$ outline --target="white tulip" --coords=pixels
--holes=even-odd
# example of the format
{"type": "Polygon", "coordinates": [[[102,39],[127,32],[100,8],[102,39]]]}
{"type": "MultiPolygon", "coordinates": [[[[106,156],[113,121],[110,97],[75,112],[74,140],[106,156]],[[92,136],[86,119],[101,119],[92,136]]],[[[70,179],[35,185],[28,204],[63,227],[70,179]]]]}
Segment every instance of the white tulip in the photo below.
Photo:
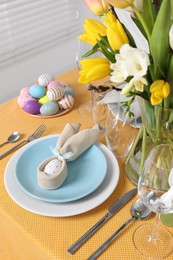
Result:
{"type": "Polygon", "coordinates": [[[169,31],[169,43],[172,50],[173,50],[173,25],[172,25],[169,31]]]}
{"type": "MultiPolygon", "coordinates": [[[[139,12],[141,12],[143,8],[143,0],[135,0],[133,3],[135,7],[136,7],[139,12]]],[[[133,9],[131,7],[127,7],[126,10],[130,12],[133,12],[133,9]]]]}

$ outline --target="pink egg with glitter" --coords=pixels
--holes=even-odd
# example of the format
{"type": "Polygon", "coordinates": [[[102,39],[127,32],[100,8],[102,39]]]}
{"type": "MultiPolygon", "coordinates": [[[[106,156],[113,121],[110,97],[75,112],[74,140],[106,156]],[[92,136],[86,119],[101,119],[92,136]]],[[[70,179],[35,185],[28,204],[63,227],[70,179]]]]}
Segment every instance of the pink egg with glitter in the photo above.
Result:
{"type": "Polygon", "coordinates": [[[22,88],[20,92],[20,96],[26,95],[24,96],[29,95],[29,87],[25,87],[23,88],[22,88]]]}
{"type": "Polygon", "coordinates": [[[28,95],[22,95],[18,96],[17,101],[17,103],[20,108],[24,108],[24,107],[27,102],[27,101],[31,100],[35,100],[31,95],[27,94],[28,95]]]}
{"type": "Polygon", "coordinates": [[[50,89],[56,87],[64,87],[64,84],[62,82],[58,81],[53,81],[48,84],[47,89],[50,89]]]}
{"type": "Polygon", "coordinates": [[[74,97],[70,95],[65,94],[63,98],[58,102],[61,110],[64,110],[72,108],[72,107],[74,104],[74,97]]]}

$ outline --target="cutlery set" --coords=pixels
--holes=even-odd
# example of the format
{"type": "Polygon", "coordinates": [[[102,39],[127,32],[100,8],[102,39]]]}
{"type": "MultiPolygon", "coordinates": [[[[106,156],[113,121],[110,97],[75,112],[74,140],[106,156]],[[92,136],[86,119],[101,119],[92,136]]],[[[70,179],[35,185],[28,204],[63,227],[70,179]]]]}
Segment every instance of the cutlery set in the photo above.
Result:
{"type": "MultiPolygon", "coordinates": [[[[32,133],[33,134],[29,136],[28,139],[22,141],[17,144],[8,150],[1,154],[0,155],[0,159],[4,158],[7,155],[13,151],[17,149],[16,148],[20,147],[24,144],[32,141],[40,137],[45,130],[46,129],[46,125],[42,124],[32,133]]],[[[5,143],[12,142],[16,141],[19,137],[19,133],[17,132],[15,132],[11,135],[10,135],[7,141],[7,142],[4,143],[0,145],[1,146],[5,144],[5,143]]]]}
{"type": "MultiPolygon", "coordinates": [[[[94,233],[108,220],[120,209],[132,198],[137,194],[137,188],[131,190],[126,193],[119,199],[108,209],[108,213],[93,226],[71,246],[66,250],[71,254],[74,254],[94,233]]],[[[128,220],[116,231],[95,251],[87,260],[92,260],[96,259],[121,232],[126,226],[134,220],[140,220],[145,219],[150,216],[151,212],[142,202],[139,198],[132,206],[130,212],[132,217],[128,220]]]]}
{"type": "MultiPolygon", "coordinates": [[[[131,190],[126,193],[120,198],[112,205],[110,207],[105,215],[72,245],[66,250],[71,254],[74,254],[87,240],[113,216],[131,199],[137,194],[137,188],[136,188],[132,190],[131,190]]],[[[90,256],[89,256],[88,260],[93,260],[97,258],[108,246],[122,231],[126,226],[134,220],[145,219],[150,216],[151,212],[151,211],[146,208],[142,202],[139,198],[132,206],[130,212],[132,217],[128,220],[116,231],[90,256]]],[[[26,143],[28,143],[40,137],[45,130],[47,125],[41,124],[27,139],[20,142],[8,150],[1,154],[0,155],[0,159],[4,158],[7,155],[13,151],[20,147],[26,143]]],[[[1,144],[0,143],[0,147],[6,144],[7,143],[12,143],[18,140],[20,136],[20,132],[14,132],[8,137],[7,141],[1,144]]]]}

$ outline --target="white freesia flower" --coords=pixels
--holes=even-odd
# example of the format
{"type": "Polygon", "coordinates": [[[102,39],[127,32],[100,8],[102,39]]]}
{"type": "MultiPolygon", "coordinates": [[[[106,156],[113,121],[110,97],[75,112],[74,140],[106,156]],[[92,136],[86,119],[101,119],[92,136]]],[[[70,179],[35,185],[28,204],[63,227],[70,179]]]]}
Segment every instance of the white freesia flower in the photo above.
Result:
{"type": "Polygon", "coordinates": [[[169,41],[171,49],[173,49],[173,25],[172,25],[169,31],[169,41]]]}
{"type": "Polygon", "coordinates": [[[122,94],[124,94],[124,95],[128,93],[134,86],[136,90],[140,92],[143,92],[144,90],[144,85],[147,85],[148,83],[146,79],[140,75],[142,73],[139,73],[131,79],[129,83],[126,84],[122,90],[122,94]]]}
{"type": "Polygon", "coordinates": [[[116,62],[115,64],[111,64],[111,69],[113,70],[110,78],[112,82],[121,82],[125,81],[128,77],[132,77],[132,78],[129,83],[125,86],[125,89],[123,89],[122,93],[128,93],[133,86],[135,87],[137,91],[141,91],[141,93],[144,89],[144,85],[147,85],[147,81],[144,77],[147,72],[149,64],[150,66],[149,56],[145,51],[129,46],[129,44],[124,44],[121,48],[119,54],[116,54],[115,59],[116,57],[116,62]]]}

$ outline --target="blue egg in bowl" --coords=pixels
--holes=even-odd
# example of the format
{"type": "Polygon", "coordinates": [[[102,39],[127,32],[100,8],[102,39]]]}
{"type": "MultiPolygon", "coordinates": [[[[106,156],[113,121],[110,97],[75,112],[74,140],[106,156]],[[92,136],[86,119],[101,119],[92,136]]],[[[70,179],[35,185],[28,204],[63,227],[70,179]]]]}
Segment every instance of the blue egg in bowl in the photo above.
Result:
{"type": "Polygon", "coordinates": [[[40,98],[44,96],[46,92],[46,90],[43,86],[36,84],[34,85],[33,85],[29,88],[29,92],[32,97],[36,98],[40,98]]]}
{"type": "Polygon", "coordinates": [[[44,116],[50,116],[56,114],[59,110],[59,104],[57,102],[51,101],[49,102],[48,102],[44,104],[40,107],[40,113],[44,116]]]}

